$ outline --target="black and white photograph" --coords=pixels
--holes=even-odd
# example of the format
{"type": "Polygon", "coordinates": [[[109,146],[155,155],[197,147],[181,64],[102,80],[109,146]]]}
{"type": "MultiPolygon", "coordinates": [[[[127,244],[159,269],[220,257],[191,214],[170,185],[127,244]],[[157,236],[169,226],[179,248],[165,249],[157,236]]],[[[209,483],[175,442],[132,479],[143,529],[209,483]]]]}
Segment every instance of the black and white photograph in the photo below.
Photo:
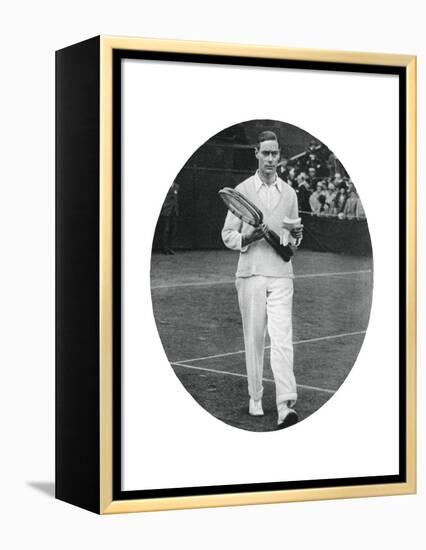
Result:
{"type": "Polygon", "coordinates": [[[172,182],[162,205],[153,240],[150,275],[153,311],[160,338],[171,367],[190,396],[217,419],[239,429],[261,432],[273,431],[295,426],[314,413],[336,393],[347,378],[357,358],[368,327],[373,291],[373,256],[366,214],[357,186],[346,169],[344,161],[306,129],[282,121],[254,119],[225,128],[200,146],[183,165],[172,182]]]}
{"type": "Polygon", "coordinates": [[[6,550],[128,550],[276,550],[421,550],[425,549],[426,349],[422,336],[426,322],[425,169],[426,46],[423,2],[315,1],[188,0],[59,2],[2,2],[1,169],[2,282],[1,409],[1,512],[0,547],[6,550]]]}
{"type": "Polygon", "coordinates": [[[57,498],[103,514],[368,496],[406,494],[414,491],[414,362],[411,354],[413,327],[413,218],[408,216],[413,198],[413,95],[415,60],[410,56],[295,51],[119,37],[96,37],[57,52],[57,384],[57,498]],[[76,490],[74,478],[96,479],[76,490]],[[75,137],[84,131],[88,136],[76,146],[75,137]],[[77,447],[84,460],[72,461],[77,447]]]}
{"type": "Polygon", "coordinates": [[[399,69],[382,65],[364,66],[218,57],[117,50],[114,60],[114,170],[113,174],[114,280],[114,480],[118,498],[144,498],[148,495],[181,496],[205,491],[208,502],[223,491],[257,501],[260,492],[281,491],[284,498],[300,498],[299,489],[349,487],[366,494],[379,484],[399,484],[405,464],[400,451],[406,443],[404,353],[405,347],[404,264],[407,250],[404,217],[406,198],[402,192],[406,176],[403,127],[405,114],[399,69]],[[173,469],[167,466],[169,453],[173,453],[173,469]]]}

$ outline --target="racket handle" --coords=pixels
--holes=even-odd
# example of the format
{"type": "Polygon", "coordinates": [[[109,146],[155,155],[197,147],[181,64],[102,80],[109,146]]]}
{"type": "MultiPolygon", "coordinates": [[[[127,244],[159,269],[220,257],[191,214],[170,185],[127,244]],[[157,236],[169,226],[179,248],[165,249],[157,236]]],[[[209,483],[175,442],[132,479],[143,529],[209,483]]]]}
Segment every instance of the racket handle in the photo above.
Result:
{"type": "Polygon", "coordinates": [[[269,229],[265,234],[264,238],[268,243],[286,263],[289,261],[293,255],[293,251],[289,245],[283,247],[280,243],[280,239],[277,233],[269,229]]]}

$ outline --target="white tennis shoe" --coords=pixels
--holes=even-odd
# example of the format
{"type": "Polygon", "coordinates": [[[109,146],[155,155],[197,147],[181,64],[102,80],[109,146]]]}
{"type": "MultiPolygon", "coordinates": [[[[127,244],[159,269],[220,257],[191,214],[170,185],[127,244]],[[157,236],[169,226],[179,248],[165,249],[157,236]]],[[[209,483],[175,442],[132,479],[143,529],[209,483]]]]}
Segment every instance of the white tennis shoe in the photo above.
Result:
{"type": "Polygon", "coordinates": [[[298,416],[296,411],[288,407],[286,403],[278,408],[278,429],[286,428],[295,424],[298,422],[298,416]]]}
{"type": "Polygon", "coordinates": [[[249,406],[249,414],[253,416],[263,416],[264,414],[262,406],[262,401],[260,400],[255,400],[251,398],[250,397],[249,406]]]}

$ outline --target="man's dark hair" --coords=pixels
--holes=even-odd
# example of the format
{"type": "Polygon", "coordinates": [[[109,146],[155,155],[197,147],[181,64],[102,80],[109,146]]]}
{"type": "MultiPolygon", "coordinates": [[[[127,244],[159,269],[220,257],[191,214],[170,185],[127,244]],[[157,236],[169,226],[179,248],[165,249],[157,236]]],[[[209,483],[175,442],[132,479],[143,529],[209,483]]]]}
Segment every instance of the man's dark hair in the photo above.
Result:
{"type": "Polygon", "coordinates": [[[279,141],[277,136],[274,132],[267,130],[260,133],[257,138],[256,148],[259,148],[261,143],[265,141],[276,141],[278,144],[279,149],[280,147],[279,141]]]}

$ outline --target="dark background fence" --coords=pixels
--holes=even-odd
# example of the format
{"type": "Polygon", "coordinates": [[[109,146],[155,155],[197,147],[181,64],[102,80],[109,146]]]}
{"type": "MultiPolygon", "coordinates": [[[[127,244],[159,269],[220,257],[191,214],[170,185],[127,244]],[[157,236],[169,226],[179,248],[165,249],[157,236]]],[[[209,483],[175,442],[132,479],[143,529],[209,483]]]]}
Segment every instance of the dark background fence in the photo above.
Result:
{"type": "Polygon", "coordinates": [[[301,216],[304,227],[304,235],[301,247],[311,250],[323,252],[333,252],[364,256],[371,255],[372,251],[370,237],[366,220],[340,220],[336,218],[332,218],[313,216],[309,214],[302,214],[301,216]]]}

